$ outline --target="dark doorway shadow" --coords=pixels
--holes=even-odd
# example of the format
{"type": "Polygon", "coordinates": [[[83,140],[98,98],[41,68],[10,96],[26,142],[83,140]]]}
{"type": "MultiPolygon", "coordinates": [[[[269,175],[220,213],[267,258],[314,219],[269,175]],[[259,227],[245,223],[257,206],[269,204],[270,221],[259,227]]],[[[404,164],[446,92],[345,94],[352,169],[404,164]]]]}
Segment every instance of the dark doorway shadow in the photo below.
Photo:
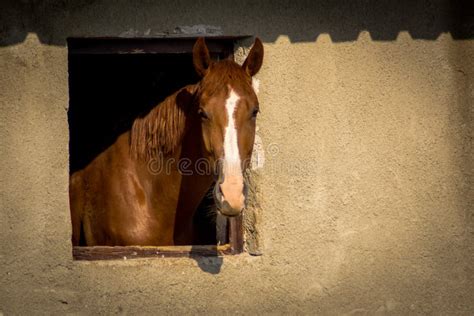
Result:
{"type": "Polygon", "coordinates": [[[118,136],[130,129],[134,120],[138,117],[146,114],[167,96],[185,85],[197,82],[198,78],[193,72],[191,56],[184,54],[163,54],[159,56],[146,54],[69,54],[69,72],[70,102],[68,114],[70,133],[70,174],[85,167],[99,154],[116,141],[118,136]]]}

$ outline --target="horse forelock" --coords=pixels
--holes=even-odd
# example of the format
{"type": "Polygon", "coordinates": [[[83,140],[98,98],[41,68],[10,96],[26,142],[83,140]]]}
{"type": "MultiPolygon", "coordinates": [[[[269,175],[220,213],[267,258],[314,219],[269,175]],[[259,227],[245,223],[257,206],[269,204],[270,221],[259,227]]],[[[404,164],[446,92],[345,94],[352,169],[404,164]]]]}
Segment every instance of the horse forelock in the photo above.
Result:
{"type": "Polygon", "coordinates": [[[200,83],[200,87],[199,92],[209,95],[215,94],[220,91],[223,90],[227,91],[229,86],[237,90],[242,94],[248,93],[252,93],[252,78],[248,75],[243,70],[238,64],[230,60],[225,60],[212,64],[210,71],[203,79],[200,83]]]}

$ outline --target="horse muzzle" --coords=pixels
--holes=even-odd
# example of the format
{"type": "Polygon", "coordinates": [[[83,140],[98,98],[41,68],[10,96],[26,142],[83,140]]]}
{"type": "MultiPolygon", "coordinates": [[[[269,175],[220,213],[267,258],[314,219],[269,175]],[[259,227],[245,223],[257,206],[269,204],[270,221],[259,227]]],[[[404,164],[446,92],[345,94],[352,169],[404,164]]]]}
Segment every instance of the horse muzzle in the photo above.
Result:
{"type": "Polygon", "coordinates": [[[240,190],[229,190],[224,184],[216,183],[214,191],[214,198],[218,211],[224,216],[230,217],[234,217],[240,215],[245,207],[246,197],[246,187],[243,183],[240,190]]]}

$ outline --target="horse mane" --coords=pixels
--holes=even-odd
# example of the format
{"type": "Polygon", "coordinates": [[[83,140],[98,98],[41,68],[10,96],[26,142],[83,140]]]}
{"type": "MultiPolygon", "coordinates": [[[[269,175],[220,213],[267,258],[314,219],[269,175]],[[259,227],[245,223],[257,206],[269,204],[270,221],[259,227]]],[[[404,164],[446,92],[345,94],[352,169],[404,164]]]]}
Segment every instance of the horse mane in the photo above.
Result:
{"type": "Polygon", "coordinates": [[[192,101],[194,93],[196,89],[196,85],[190,85],[181,89],[169,96],[162,102],[156,106],[145,116],[136,118],[133,123],[130,134],[130,153],[133,158],[147,161],[158,156],[159,154],[166,155],[173,153],[182,140],[183,135],[185,131],[186,113],[192,101]]]}

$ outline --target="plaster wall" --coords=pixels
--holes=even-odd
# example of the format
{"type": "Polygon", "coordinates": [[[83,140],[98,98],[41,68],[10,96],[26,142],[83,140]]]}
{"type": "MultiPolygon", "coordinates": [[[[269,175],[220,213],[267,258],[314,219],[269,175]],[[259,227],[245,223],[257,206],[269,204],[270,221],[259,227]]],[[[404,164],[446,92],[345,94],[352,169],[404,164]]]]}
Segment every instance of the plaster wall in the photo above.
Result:
{"type": "Polygon", "coordinates": [[[472,171],[474,41],[451,22],[460,18],[446,1],[400,2],[392,8],[379,1],[346,4],[342,2],[242,2],[231,4],[194,1],[131,2],[81,1],[3,2],[0,17],[0,139],[0,315],[42,313],[62,314],[121,313],[278,313],[363,315],[368,314],[470,314],[474,312],[473,248],[474,224],[472,171]],[[99,262],[74,262],[71,257],[68,193],[68,85],[66,37],[71,36],[152,36],[169,34],[219,34],[232,35],[255,34],[263,38],[266,56],[259,75],[261,112],[258,122],[266,164],[254,174],[256,202],[248,219],[256,230],[250,247],[263,256],[238,255],[233,257],[198,259],[165,259],[99,262]]]}

